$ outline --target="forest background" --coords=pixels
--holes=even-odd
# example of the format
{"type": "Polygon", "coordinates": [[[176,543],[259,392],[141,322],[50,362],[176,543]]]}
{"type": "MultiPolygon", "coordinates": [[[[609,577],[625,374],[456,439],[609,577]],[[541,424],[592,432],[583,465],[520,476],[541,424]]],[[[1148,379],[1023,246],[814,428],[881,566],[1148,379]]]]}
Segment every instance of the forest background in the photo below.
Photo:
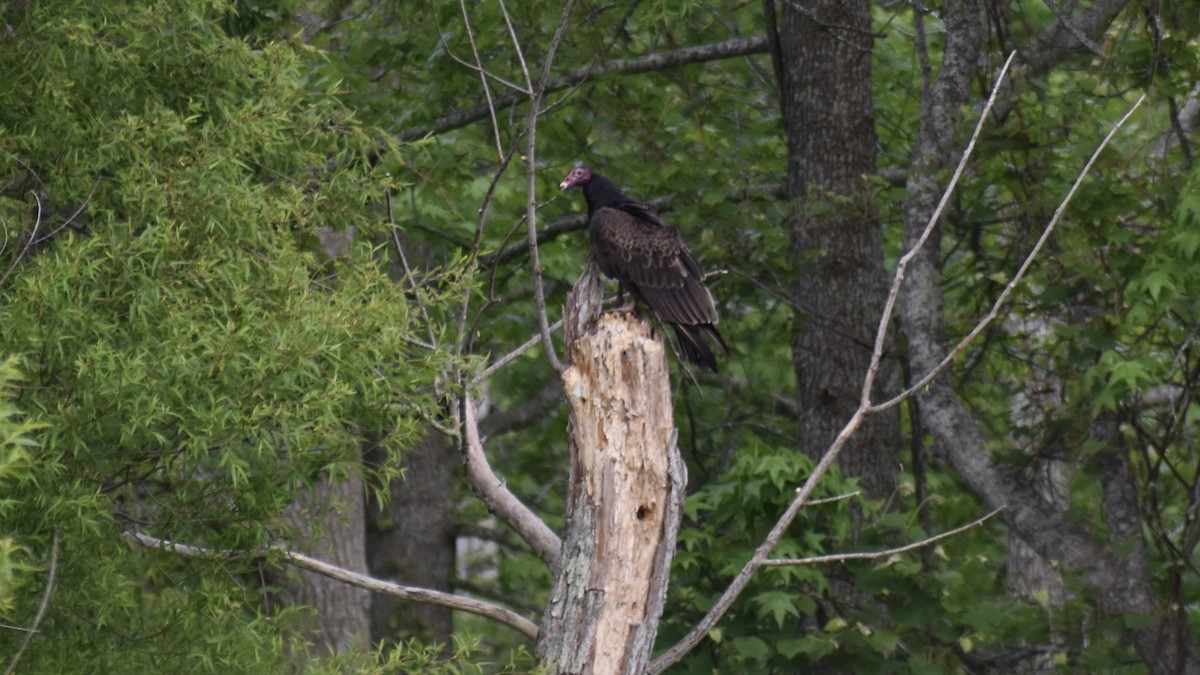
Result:
{"type": "Polygon", "coordinates": [[[628,3],[158,0],[154,2],[8,1],[0,4],[0,658],[7,672],[523,672],[535,667],[535,643],[517,619],[539,621],[550,591],[567,478],[566,417],[553,355],[541,346],[587,256],[582,199],[556,190],[569,168],[582,161],[661,210],[705,265],[732,352],[718,374],[678,372],[672,380],[679,439],[690,481],[653,670],[676,672],[1200,672],[1197,546],[1200,542],[1196,398],[1200,385],[1200,175],[1193,152],[1200,111],[1200,17],[1188,3],[1115,1],[628,3]],[[921,236],[971,139],[975,146],[926,246],[909,258],[866,416],[813,496],[771,552],[778,559],[892,549],[998,514],[947,539],[887,556],[763,566],[694,646],[671,652],[714,606],[860,405],[877,329],[899,261],[921,236]],[[471,597],[516,613],[502,622],[303,571],[292,550],[373,579],[471,597]],[[1089,157],[1143,95],[1071,196],[1089,157]],[[472,451],[482,449],[498,477],[481,478],[472,451]]]}

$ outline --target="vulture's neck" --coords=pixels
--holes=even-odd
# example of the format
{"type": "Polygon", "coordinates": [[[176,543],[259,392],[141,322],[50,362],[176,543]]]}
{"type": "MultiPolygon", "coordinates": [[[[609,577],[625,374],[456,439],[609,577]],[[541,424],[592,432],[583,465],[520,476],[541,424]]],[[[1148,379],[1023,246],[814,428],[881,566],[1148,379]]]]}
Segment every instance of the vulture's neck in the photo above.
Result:
{"type": "Polygon", "coordinates": [[[589,217],[599,208],[610,207],[633,201],[609,180],[601,175],[593,175],[592,179],[585,185],[583,190],[588,209],[589,217]]]}

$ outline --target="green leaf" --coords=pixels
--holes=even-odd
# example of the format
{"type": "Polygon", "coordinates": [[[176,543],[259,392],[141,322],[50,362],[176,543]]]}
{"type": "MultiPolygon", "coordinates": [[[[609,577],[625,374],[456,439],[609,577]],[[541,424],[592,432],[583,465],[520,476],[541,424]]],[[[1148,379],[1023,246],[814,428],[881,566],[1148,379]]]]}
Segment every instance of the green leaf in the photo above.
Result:
{"type": "Polygon", "coordinates": [[[794,598],[794,594],[783,591],[769,591],[755,596],[754,601],[759,607],[759,616],[769,615],[773,617],[778,628],[782,628],[787,618],[795,618],[799,615],[794,598]]]}
{"type": "Polygon", "coordinates": [[[742,656],[753,660],[763,664],[770,658],[772,651],[765,641],[756,637],[740,637],[732,640],[731,644],[737,653],[742,656]]]}

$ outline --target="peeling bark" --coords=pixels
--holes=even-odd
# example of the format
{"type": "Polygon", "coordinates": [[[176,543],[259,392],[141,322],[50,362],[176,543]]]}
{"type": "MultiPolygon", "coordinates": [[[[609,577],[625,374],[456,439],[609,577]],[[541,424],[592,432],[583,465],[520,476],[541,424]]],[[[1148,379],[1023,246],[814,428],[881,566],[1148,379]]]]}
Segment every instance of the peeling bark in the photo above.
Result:
{"type": "Polygon", "coordinates": [[[566,533],[549,604],[544,615],[536,654],[557,673],[641,673],[646,669],[663,608],[686,484],[686,470],[677,449],[666,355],[662,341],[652,335],[648,321],[627,313],[613,313],[595,320],[600,300],[593,270],[580,281],[593,292],[572,293],[567,322],[570,365],[561,375],[570,412],[571,463],[566,533]]]}

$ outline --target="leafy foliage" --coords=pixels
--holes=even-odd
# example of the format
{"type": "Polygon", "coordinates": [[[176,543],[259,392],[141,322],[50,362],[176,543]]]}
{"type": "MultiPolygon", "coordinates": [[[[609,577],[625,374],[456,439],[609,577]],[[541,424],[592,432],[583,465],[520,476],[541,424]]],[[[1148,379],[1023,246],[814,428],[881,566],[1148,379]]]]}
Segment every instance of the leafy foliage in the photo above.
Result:
{"type": "MultiPolygon", "coordinates": [[[[21,664],[38,672],[71,672],[73,663],[110,671],[260,672],[280,668],[299,647],[296,611],[264,612],[254,564],[221,561],[182,563],[177,556],[132,550],[119,536],[126,527],[219,549],[248,549],[288,536],[277,516],[301,486],[359,471],[359,446],[365,432],[394,453],[414,438],[420,417],[435,410],[434,392],[425,385],[446,365],[449,355],[411,345],[426,317],[457,284],[451,270],[419,293],[428,310],[422,314],[369,248],[388,231],[369,205],[397,186],[361,161],[385,135],[361,123],[338,100],[338,89],[312,90],[304,66],[317,55],[283,42],[227,34],[223,27],[235,8],[221,3],[38,3],[26,9],[0,59],[8,105],[0,115],[0,174],[23,185],[0,196],[0,215],[9,236],[0,310],[0,351],[17,355],[29,378],[16,401],[43,429],[38,447],[13,446],[1,529],[14,560],[46,549],[52,532],[61,532],[64,549],[53,610],[21,664]],[[329,259],[316,244],[320,228],[357,231],[355,255],[329,259]]],[[[18,624],[31,616],[41,588],[29,583],[5,592],[4,621],[18,624]]],[[[13,645],[22,634],[5,631],[0,641],[13,645]]]]}

